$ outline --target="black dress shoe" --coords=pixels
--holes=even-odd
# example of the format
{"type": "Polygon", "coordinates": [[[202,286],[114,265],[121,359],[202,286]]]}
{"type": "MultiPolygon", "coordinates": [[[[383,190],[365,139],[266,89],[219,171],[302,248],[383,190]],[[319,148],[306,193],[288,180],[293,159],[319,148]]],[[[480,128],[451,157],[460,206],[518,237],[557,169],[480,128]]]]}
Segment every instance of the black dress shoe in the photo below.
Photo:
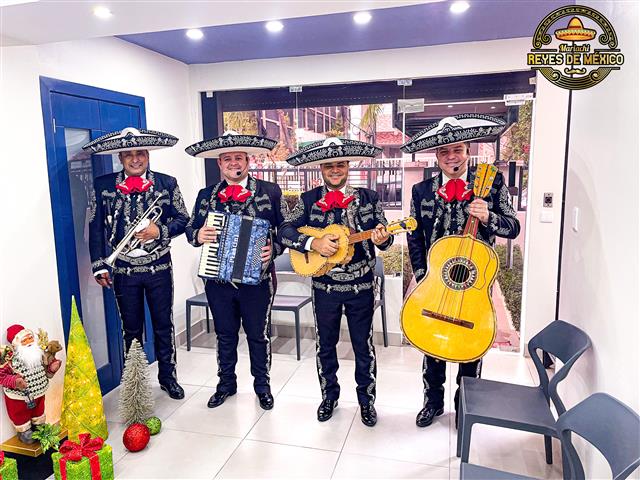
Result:
{"type": "Polygon", "coordinates": [[[228,397],[235,395],[235,392],[231,393],[227,392],[215,392],[210,398],[207,404],[208,408],[215,408],[223,404],[228,397]]]}
{"type": "Polygon", "coordinates": [[[161,389],[167,392],[169,396],[173,399],[183,399],[185,395],[184,396],[184,391],[182,387],[175,381],[171,381],[164,384],[160,384],[161,389]]]}
{"type": "Polygon", "coordinates": [[[373,427],[377,422],[377,413],[375,409],[374,405],[360,405],[360,411],[362,423],[369,427],[373,427]]]}
{"type": "Polygon", "coordinates": [[[443,414],[443,408],[437,409],[429,406],[425,406],[418,414],[416,418],[416,425],[419,427],[426,427],[432,424],[435,417],[443,414]]]}
{"type": "Polygon", "coordinates": [[[338,400],[325,399],[321,403],[317,411],[317,417],[318,421],[323,422],[328,420],[333,416],[333,410],[338,406],[338,400]]]}
{"type": "Polygon", "coordinates": [[[261,408],[265,410],[270,410],[273,408],[274,404],[274,398],[272,394],[267,392],[265,393],[258,393],[257,395],[259,402],[261,408]]]}

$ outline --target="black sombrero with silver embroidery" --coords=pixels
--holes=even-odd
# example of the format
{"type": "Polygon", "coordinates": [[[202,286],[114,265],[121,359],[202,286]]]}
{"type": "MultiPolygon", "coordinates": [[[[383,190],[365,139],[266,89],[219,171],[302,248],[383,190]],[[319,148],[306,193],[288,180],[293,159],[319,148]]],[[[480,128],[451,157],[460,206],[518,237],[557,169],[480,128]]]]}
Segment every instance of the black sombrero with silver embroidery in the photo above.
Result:
{"type": "Polygon", "coordinates": [[[158,131],[139,129],[128,127],[122,130],[109,133],[94,140],[86,144],[81,148],[92,154],[110,154],[135,150],[153,150],[171,147],[177,143],[178,138],[172,135],[158,131]]]}
{"type": "Polygon", "coordinates": [[[326,139],[313,142],[289,156],[286,160],[289,165],[294,166],[307,166],[339,161],[345,161],[368,160],[374,158],[382,152],[382,149],[366,142],[332,137],[326,139]]]}
{"type": "Polygon", "coordinates": [[[277,145],[277,141],[264,137],[252,135],[240,134],[233,131],[227,131],[221,136],[217,137],[192,144],[185,149],[186,153],[195,157],[208,158],[216,158],[225,153],[238,151],[253,154],[268,153],[277,145]]]}
{"type": "Polygon", "coordinates": [[[411,153],[438,148],[439,147],[462,142],[473,142],[494,140],[506,127],[506,122],[499,118],[481,114],[463,114],[444,118],[439,123],[432,123],[412,137],[402,148],[404,152],[411,153]]]}

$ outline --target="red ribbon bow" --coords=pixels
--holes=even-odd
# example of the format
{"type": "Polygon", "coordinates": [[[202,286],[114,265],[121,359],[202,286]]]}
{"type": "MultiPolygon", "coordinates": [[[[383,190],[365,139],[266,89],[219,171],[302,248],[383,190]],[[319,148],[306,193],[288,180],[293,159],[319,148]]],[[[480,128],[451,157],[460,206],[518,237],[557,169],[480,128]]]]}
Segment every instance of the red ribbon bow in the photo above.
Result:
{"type": "Polygon", "coordinates": [[[125,181],[121,183],[116,185],[116,188],[123,193],[127,195],[138,192],[144,192],[148,190],[154,183],[150,180],[145,179],[139,176],[128,176],[125,181]]]}
{"type": "Polygon", "coordinates": [[[218,193],[218,196],[222,203],[225,203],[229,201],[235,201],[243,203],[251,196],[251,191],[245,188],[240,185],[230,185],[218,193]]]}
{"type": "Polygon", "coordinates": [[[467,188],[467,183],[461,179],[451,179],[443,186],[437,190],[437,194],[444,199],[448,203],[454,200],[463,201],[472,199],[473,190],[467,188]]]}
{"type": "Polygon", "coordinates": [[[80,444],[67,440],[61,445],[59,451],[63,455],[60,459],[60,471],[62,480],[66,480],[67,476],[66,467],[66,461],[78,462],[84,457],[88,457],[90,464],[91,476],[91,480],[101,480],[100,464],[98,456],[96,452],[103,448],[104,440],[100,437],[91,438],[90,433],[84,433],[79,435],[80,444]]]}
{"type": "Polygon", "coordinates": [[[342,209],[347,208],[348,204],[356,198],[353,194],[345,198],[344,194],[339,190],[333,190],[335,191],[330,191],[321,199],[316,202],[316,203],[321,209],[323,213],[325,213],[335,208],[340,208],[342,209]]]}

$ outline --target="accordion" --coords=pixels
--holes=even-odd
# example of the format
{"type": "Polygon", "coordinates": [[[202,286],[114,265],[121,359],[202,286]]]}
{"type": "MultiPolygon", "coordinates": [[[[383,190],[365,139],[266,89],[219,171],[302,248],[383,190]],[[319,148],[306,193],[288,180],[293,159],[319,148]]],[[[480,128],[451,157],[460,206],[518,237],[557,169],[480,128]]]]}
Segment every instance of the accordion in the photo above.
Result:
{"type": "Polygon", "coordinates": [[[271,230],[270,222],[264,219],[218,212],[209,212],[205,226],[216,227],[217,233],[216,242],[203,244],[198,275],[202,278],[241,284],[256,285],[261,282],[263,273],[261,257],[262,247],[266,246],[271,230]]]}

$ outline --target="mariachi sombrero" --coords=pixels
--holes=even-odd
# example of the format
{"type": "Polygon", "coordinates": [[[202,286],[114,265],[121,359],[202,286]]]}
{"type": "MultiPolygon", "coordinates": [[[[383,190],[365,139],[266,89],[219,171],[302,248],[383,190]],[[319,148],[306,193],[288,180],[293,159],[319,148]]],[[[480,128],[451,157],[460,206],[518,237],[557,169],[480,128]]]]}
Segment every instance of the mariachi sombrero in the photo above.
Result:
{"type": "Polygon", "coordinates": [[[424,150],[434,149],[443,146],[463,142],[476,142],[490,139],[500,134],[506,127],[506,122],[499,118],[481,114],[463,114],[444,118],[440,122],[431,124],[411,138],[406,144],[402,146],[402,150],[407,153],[413,153],[424,150]]]}
{"type": "Polygon", "coordinates": [[[345,161],[368,160],[373,158],[382,152],[382,149],[371,144],[356,140],[342,139],[335,137],[331,137],[326,139],[312,142],[288,157],[286,160],[291,166],[307,166],[339,161],[345,161]]]}
{"type": "Polygon", "coordinates": [[[264,137],[237,133],[229,130],[224,132],[222,136],[217,137],[192,144],[185,149],[186,153],[195,157],[208,158],[216,158],[224,153],[237,151],[252,154],[268,153],[277,145],[277,141],[264,137]]]}
{"type": "Polygon", "coordinates": [[[100,137],[86,144],[81,148],[92,154],[110,154],[135,150],[152,150],[170,147],[177,143],[178,138],[169,134],[157,131],[138,129],[132,127],[128,127],[120,131],[115,131],[100,137]]]}
{"type": "Polygon", "coordinates": [[[577,17],[572,17],[566,29],[559,29],[554,32],[556,38],[561,41],[588,41],[594,39],[597,34],[596,30],[585,28],[581,20],[577,17]]]}

